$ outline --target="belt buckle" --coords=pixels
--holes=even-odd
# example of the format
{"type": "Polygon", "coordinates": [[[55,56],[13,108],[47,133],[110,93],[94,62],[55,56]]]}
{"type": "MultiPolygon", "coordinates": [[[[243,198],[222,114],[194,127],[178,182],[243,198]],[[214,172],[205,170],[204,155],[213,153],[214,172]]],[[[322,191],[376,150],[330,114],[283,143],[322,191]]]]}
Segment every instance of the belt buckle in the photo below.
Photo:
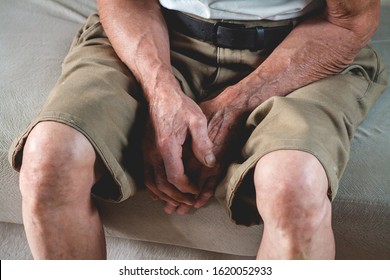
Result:
{"type": "Polygon", "coordinates": [[[213,33],[213,44],[218,47],[227,48],[232,48],[232,46],[228,44],[223,40],[222,35],[223,37],[222,32],[220,28],[225,28],[229,30],[234,30],[236,31],[245,29],[245,25],[241,24],[237,24],[224,22],[217,22],[214,24],[213,33]]]}
{"type": "Polygon", "coordinates": [[[213,44],[218,47],[234,49],[248,49],[254,51],[264,48],[264,28],[260,26],[247,28],[244,24],[239,24],[223,22],[218,22],[214,24],[213,31],[213,44]],[[256,34],[255,35],[252,40],[240,40],[239,37],[235,38],[235,35],[239,34],[240,31],[247,33],[248,31],[252,34],[256,34]],[[225,32],[230,33],[231,38],[225,38],[222,34],[222,30],[225,30],[225,32]],[[239,42],[236,40],[238,38],[239,42]]]}

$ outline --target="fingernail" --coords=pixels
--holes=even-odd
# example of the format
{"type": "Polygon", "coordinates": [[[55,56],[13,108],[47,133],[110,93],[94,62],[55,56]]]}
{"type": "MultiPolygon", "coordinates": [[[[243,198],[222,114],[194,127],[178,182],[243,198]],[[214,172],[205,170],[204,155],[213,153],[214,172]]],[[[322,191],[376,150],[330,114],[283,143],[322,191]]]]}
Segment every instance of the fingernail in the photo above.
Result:
{"type": "Polygon", "coordinates": [[[205,158],[205,161],[207,165],[207,166],[211,167],[215,166],[216,162],[216,159],[213,153],[208,154],[205,158]]]}

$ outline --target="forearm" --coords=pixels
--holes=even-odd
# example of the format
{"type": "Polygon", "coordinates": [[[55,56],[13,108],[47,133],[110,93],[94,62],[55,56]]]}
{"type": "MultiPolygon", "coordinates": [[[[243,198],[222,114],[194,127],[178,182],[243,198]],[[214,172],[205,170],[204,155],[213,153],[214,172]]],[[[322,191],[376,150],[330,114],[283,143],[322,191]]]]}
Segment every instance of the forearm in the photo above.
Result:
{"type": "Polygon", "coordinates": [[[148,100],[154,97],[161,82],[169,84],[170,80],[176,87],[176,81],[172,73],[170,63],[169,40],[168,31],[157,0],[98,0],[98,9],[101,22],[114,49],[123,62],[127,65],[143,88],[145,96],[148,100]]]}
{"type": "Polygon", "coordinates": [[[159,197],[171,204],[177,205],[181,203],[192,204],[191,194],[196,194],[200,191],[187,176],[182,158],[183,154],[183,146],[187,139],[191,139],[192,152],[203,165],[212,167],[216,164],[212,149],[213,145],[207,134],[207,121],[203,113],[197,104],[182,92],[181,88],[172,71],[170,59],[169,34],[157,0],[99,0],[98,5],[101,22],[115,51],[122,61],[127,65],[141,85],[149,106],[149,120],[151,125],[146,128],[145,138],[143,150],[145,170],[144,179],[145,184],[155,197],[159,197]]]}
{"type": "Polygon", "coordinates": [[[220,96],[220,101],[247,113],[251,111],[267,99],[273,96],[284,96],[299,88],[326,77],[339,73],[352,62],[360,50],[369,40],[376,28],[377,24],[376,20],[379,13],[379,9],[376,5],[371,11],[358,16],[354,19],[347,20],[342,15],[340,21],[335,15],[331,15],[328,10],[321,16],[310,19],[297,26],[289,35],[255,71],[234,86],[232,90],[227,90],[225,96],[220,96]]]}

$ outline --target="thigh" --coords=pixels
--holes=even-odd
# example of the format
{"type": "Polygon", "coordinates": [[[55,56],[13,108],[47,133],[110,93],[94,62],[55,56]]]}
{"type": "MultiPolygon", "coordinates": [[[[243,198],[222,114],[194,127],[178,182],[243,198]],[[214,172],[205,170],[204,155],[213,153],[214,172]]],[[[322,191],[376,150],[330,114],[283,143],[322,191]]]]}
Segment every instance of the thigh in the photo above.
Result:
{"type": "Polygon", "coordinates": [[[90,142],[101,159],[108,171],[107,176],[102,179],[104,183],[97,184],[93,190],[95,194],[109,200],[120,201],[126,199],[135,192],[137,174],[143,174],[139,169],[140,155],[140,138],[146,109],[142,97],[142,93],[135,79],[129,70],[117,56],[108,39],[101,25],[97,15],[92,15],[80,30],[73,42],[71,48],[62,65],[62,73],[41,111],[19,138],[14,143],[10,151],[11,160],[14,168],[18,169],[21,164],[23,146],[30,132],[37,123],[44,121],[55,121],[68,125],[83,134],[90,142]]]}

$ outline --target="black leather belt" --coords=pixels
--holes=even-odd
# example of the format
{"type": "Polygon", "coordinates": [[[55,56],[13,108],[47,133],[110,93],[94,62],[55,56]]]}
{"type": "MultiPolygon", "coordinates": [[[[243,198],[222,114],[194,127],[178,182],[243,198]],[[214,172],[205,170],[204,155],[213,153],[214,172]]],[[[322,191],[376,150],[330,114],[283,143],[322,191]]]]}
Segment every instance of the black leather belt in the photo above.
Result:
{"type": "Polygon", "coordinates": [[[218,47],[243,50],[244,49],[248,49],[254,51],[264,49],[273,49],[286,37],[293,28],[293,24],[276,27],[264,27],[260,26],[250,27],[246,27],[242,24],[238,24],[222,22],[212,23],[198,19],[177,11],[165,10],[165,19],[170,29],[177,31],[193,38],[212,43],[218,47]]]}

